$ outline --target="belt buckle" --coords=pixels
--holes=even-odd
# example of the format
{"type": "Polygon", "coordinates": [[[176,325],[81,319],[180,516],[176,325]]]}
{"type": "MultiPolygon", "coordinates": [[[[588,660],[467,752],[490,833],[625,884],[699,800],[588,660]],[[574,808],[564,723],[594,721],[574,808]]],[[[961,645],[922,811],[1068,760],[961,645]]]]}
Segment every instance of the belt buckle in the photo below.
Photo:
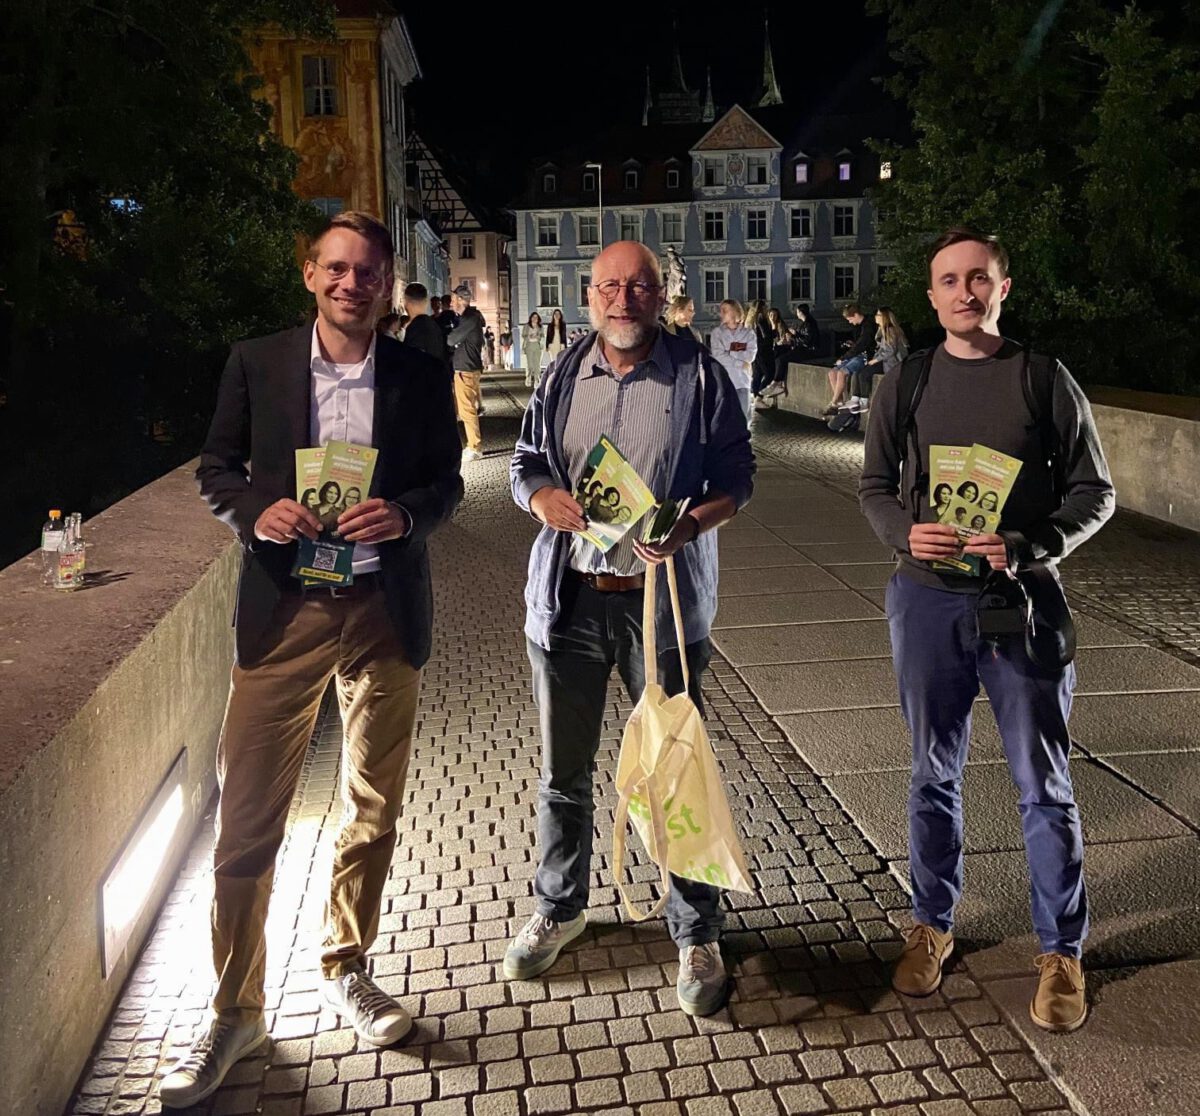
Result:
{"type": "Polygon", "coordinates": [[[330,596],[335,599],[339,599],[351,596],[354,590],[354,585],[351,583],[344,586],[328,586],[327,590],[330,596]]]}

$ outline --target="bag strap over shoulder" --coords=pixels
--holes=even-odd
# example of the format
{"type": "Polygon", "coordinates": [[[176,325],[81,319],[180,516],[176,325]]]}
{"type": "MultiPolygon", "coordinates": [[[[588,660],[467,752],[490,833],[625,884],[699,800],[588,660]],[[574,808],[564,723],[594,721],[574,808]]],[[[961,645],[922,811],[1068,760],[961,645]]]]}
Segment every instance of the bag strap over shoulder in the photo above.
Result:
{"type": "Polygon", "coordinates": [[[911,446],[914,458],[912,483],[908,486],[914,522],[920,518],[920,500],[928,489],[928,473],[920,458],[916,426],[916,413],[930,375],[935,349],[933,347],[910,353],[900,365],[896,419],[894,434],[899,456],[900,489],[904,489],[904,473],[911,446]]]}

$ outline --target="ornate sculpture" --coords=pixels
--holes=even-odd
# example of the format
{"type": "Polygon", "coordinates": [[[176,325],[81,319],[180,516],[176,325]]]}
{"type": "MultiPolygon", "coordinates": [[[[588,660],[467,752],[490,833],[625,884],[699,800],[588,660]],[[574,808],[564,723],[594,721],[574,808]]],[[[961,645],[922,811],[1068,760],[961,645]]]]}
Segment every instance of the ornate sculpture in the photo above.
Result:
{"type": "Polygon", "coordinates": [[[666,250],[667,258],[665,270],[666,276],[667,298],[672,299],[686,294],[686,274],[683,262],[676,249],[671,245],[666,250]]]}

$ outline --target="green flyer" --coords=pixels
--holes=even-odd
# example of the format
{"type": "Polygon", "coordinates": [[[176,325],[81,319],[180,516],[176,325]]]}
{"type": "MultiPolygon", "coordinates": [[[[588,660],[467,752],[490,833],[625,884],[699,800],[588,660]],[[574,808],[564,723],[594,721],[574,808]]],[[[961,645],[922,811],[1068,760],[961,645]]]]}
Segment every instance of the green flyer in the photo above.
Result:
{"type": "Polygon", "coordinates": [[[610,550],[657,502],[641,478],[608,437],[602,437],[589,455],[574,496],[582,508],[587,526],[581,535],[603,552],[610,550]]]}
{"type": "MultiPolygon", "coordinates": [[[[996,533],[1000,524],[1002,510],[1022,465],[1021,460],[977,443],[971,446],[952,496],[939,515],[938,521],[954,527],[960,544],[965,545],[978,535],[996,533]]],[[[961,573],[977,576],[982,572],[982,559],[973,555],[961,555],[957,558],[933,563],[935,568],[952,569],[961,573]]],[[[934,474],[933,468],[931,447],[931,478],[934,474]]]]}
{"type": "Polygon", "coordinates": [[[315,540],[300,537],[292,573],[306,585],[346,586],[353,583],[353,545],[338,538],[336,528],[338,518],[345,510],[360,503],[369,492],[378,452],[376,448],[335,440],[322,447],[296,450],[297,500],[320,520],[323,533],[315,540]]]}

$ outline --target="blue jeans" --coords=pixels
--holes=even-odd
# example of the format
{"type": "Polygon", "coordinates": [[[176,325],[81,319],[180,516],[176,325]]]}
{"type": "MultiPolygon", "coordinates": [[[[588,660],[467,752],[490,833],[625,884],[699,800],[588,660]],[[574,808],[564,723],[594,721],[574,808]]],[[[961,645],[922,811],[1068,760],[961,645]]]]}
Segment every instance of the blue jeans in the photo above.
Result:
{"type": "MultiPolygon", "coordinates": [[[[593,785],[610,673],[614,664],[635,703],[645,689],[642,630],[643,592],[600,593],[567,573],[561,590],[562,612],[551,633],[551,650],[526,640],[543,742],[543,759],[538,795],[539,864],[533,882],[539,913],[559,923],[573,919],[588,906],[593,830],[593,785]]],[[[718,888],[672,875],[666,915],[671,936],[680,948],[718,940],[724,919],[718,888]]],[[[702,709],[699,683],[712,653],[707,639],[686,646],[692,700],[702,709]]],[[[683,689],[677,649],[660,652],[659,680],[670,695],[683,689]]]]}
{"type": "Polygon", "coordinates": [[[1019,639],[993,646],[978,639],[975,618],[976,594],[962,594],[926,587],[897,572],[887,587],[886,606],[902,712],[913,737],[913,764],[908,806],[911,881],[915,919],[946,933],[952,928],[954,910],[963,888],[963,842],[961,783],[969,746],[972,704],[983,684],[995,714],[1012,779],[1017,787],[1030,879],[1033,924],[1043,950],[1079,958],[1088,925],[1086,890],[1083,877],[1083,838],[1068,767],[1069,739],[1067,726],[1075,680],[1074,664],[1054,672],[1042,671],[1030,662],[1019,639]]]}

